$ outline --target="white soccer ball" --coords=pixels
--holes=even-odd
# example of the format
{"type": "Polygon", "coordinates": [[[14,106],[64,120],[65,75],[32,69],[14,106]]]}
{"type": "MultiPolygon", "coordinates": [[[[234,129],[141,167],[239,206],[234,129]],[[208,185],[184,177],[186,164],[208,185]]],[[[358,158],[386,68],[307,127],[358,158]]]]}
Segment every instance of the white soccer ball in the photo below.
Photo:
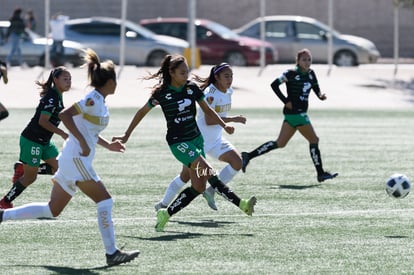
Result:
{"type": "Polygon", "coordinates": [[[411,184],[410,181],[406,175],[397,173],[392,175],[391,175],[389,179],[386,182],[386,191],[389,196],[400,199],[406,197],[409,193],[411,188],[411,184]]]}

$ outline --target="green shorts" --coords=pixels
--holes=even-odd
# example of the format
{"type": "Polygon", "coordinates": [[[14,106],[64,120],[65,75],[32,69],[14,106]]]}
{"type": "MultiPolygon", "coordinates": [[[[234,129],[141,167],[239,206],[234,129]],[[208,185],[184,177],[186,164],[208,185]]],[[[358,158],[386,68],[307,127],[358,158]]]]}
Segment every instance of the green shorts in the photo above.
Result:
{"type": "Polygon", "coordinates": [[[285,121],[291,126],[295,128],[299,126],[301,126],[311,124],[310,120],[307,114],[305,113],[301,113],[299,114],[285,114],[285,116],[284,121],[285,121]]]}
{"type": "Polygon", "coordinates": [[[184,166],[190,167],[193,162],[201,155],[201,156],[205,157],[204,146],[204,140],[202,136],[203,135],[201,135],[196,138],[192,140],[176,143],[169,146],[171,151],[177,160],[181,162],[184,166]]]}
{"type": "Polygon", "coordinates": [[[57,148],[54,143],[50,141],[47,145],[41,145],[35,142],[31,141],[24,137],[20,135],[20,158],[19,156],[20,161],[30,166],[37,167],[40,165],[40,161],[49,159],[58,157],[59,152],[57,148]]]}

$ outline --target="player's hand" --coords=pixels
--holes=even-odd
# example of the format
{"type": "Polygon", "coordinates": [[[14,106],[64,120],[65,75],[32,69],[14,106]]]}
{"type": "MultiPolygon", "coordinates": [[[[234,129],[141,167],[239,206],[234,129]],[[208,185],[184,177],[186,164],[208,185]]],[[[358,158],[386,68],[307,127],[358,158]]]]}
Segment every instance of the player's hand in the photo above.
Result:
{"type": "Polygon", "coordinates": [[[285,104],[285,108],[290,109],[291,111],[292,107],[292,103],[290,101],[285,104]]]}
{"type": "Polygon", "coordinates": [[[124,152],[126,147],[125,146],[120,140],[116,140],[109,144],[108,149],[111,151],[118,152],[122,152],[122,153],[124,152]]]}
{"type": "Polygon", "coordinates": [[[224,128],[225,131],[229,134],[233,134],[235,129],[233,126],[228,126],[227,124],[224,128]]]}
{"type": "Polygon", "coordinates": [[[126,143],[128,141],[129,137],[129,135],[128,137],[125,133],[124,135],[118,136],[116,136],[112,137],[112,142],[119,141],[122,143],[126,143]]]}
{"type": "Polygon", "coordinates": [[[326,94],[321,94],[319,97],[320,100],[326,100],[327,98],[326,94]]]}
{"type": "Polygon", "coordinates": [[[85,157],[89,155],[91,150],[90,150],[89,146],[85,143],[80,143],[80,144],[82,151],[80,154],[81,156],[85,156],[85,157]]]}

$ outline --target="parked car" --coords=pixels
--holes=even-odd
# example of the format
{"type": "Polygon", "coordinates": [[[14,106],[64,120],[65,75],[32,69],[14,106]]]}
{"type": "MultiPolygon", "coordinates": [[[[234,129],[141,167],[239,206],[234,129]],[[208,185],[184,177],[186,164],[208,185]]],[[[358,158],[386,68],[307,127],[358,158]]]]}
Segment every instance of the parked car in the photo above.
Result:
{"type": "MultiPolygon", "coordinates": [[[[200,52],[201,63],[206,64],[217,64],[225,61],[233,66],[260,65],[260,49],[262,45],[265,47],[265,60],[267,64],[275,63],[277,59],[277,54],[270,43],[264,43],[260,40],[246,37],[238,35],[234,32],[226,27],[216,22],[205,19],[195,19],[196,31],[196,45],[200,52]]],[[[141,20],[140,24],[156,33],[172,36],[187,40],[188,26],[188,18],[154,18],[141,20]]]]}
{"type": "MultiPolygon", "coordinates": [[[[264,16],[265,26],[265,39],[276,47],[279,53],[279,62],[295,62],[296,52],[303,48],[307,48],[312,52],[313,62],[320,63],[327,63],[327,60],[329,27],[321,22],[313,18],[298,16],[264,16]]],[[[358,36],[346,35],[340,33],[334,30],[332,33],[333,41],[333,63],[339,66],[354,66],[359,64],[372,63],[377,62],[380,54],[373,42],[358,36]]],[[[260,26],[261,18],[258,18],[235,30],[238,34],[248,36],[254,38],[260,38],[260,26]]]]}
{"type": "MultiPolygon", "coordinates": [[[[26,29],[22,36],[22,40],[20,44],[22,55],[22,61],[29,66],[44,66],[46,42],[47,44],[48,42],[50,50],[53,42],[52,39],[48,39],[30,30],[26,29]]],[[[72,41],[66,40],[62,43],[65,49],[65,54],[63,62],[72,64],[74,67],[83,64],[83,50],[84,46],[82,44],[72,41]]],[[[10,25],[10,21],[0,21],[0,59],[5,61],[11,50],[11,43],[6,41],[6,36],[7,30],[10,25]]],[[[63,65],[56,63],[52,55],[49,57],[53,65],[63,65]]],[[[17,60],[11,63],[11,65],[17,65],[17,60]]]]}
{"type": "MultiPolygon", "coordinates": [[[[188,43],[180,39],[172,37],[157,35],[149,30],[132,22],[127,20],[125,23],[125,64],[141,66],[160,66],[162,60],[166,54],[183,54],[185,48],[188,48],[188,43]]],[[[65,26],[65,33],[67,38],[81,43],[95,50],[101,59],[110,59],[117,63],[120,61],[120,47],[121,19],[105,17],[94,17],[92,18],[83,18],[68,20],[65,26]]]]}

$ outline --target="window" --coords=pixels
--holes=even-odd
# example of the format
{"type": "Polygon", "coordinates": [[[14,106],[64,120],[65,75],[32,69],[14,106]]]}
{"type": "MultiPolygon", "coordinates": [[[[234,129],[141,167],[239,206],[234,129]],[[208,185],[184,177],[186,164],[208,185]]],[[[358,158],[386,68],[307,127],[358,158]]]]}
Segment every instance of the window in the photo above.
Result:
{"type": "Polygon", "coordinates": [[[81,24],[73,25],[69,26],[69,29],[75,32],[86,35],[100,35],[115,36],[119,36],[120,34],[120,25],[108,23],[84,23],[86,24],[81,24]]]}
{"type": "Polygon", "coordinates": [[[285,37],[294,36],[294,31],[291,22],[285,21],[270,21],[266,23],[265,31],[266,35],[266,37],[281,38],[285,37]]]}
{"type": "Polygon", "coordinates": [[[299,22],[297,24],[296,22],[297,33],[297,37],[301,39],[305,39],[322,40],[322,34],[324,33],[322,29],[318,28],[318,27],[307,23],[299,22]]]}

